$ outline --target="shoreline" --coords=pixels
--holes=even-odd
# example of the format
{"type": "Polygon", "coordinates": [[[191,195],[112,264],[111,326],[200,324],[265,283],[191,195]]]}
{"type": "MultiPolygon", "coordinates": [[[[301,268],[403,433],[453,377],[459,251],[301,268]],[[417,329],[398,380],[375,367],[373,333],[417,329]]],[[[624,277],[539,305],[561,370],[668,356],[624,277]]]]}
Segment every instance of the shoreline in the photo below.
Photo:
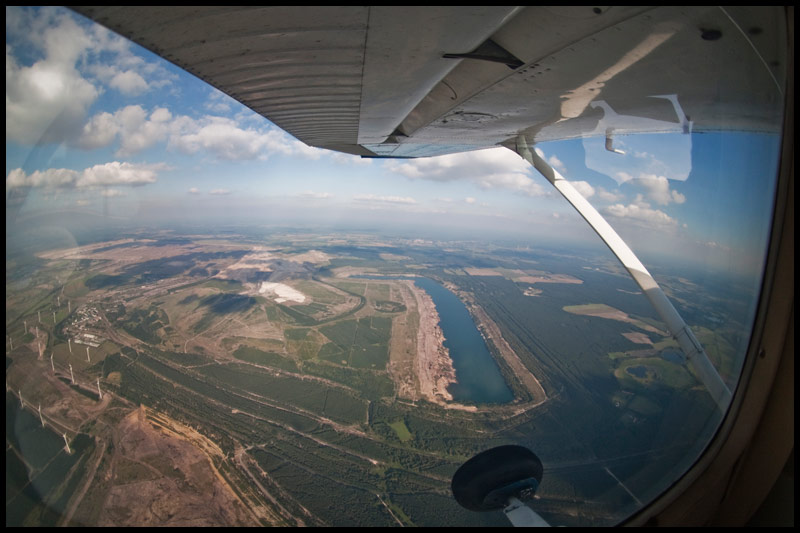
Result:
{"type": "Polygon", "coordinates": [[[420,395],[429,401],[440,404],[453,401],[452,395],[447,391],[447,387],[457,382],[452,360],[447,349],[443,344],[445,339],[439,324],[440,318],[431,297],[422,289],[418,287],[410,280],[404,280],[416,299],[420,322],[417,334],[417,354],[414,364],[420,387],[420,395]]]}
{"type": "MultiPolygon", "coordinates": [[[[526,389],[532,397],[531,403],[535,406],[544,403],[548,398],[546,393],[538,378],[524,365],[517,354],[503,336],[498,325],[489,316],[486,312],[475,300],[474,296],[461,290],[458,286],[452,284],[445,284],[446,288],[458,296],[467,308],[476,326],[483,336],[487,346],[491,343],[498,353],[492,353],[493,357],[502,359],[519,384],[526,389]]],[[[507,382],[510,376],[504,376],[507,382]]],[[[512,403],[517,401],[516,395],[512,403]]]]}
{"type": "MultiPolygon", "coordinates": [[[[473,411],[483,411],[483,408],[455,403],[452,396],[447,390],[450,385],[457,382],[454,366],[448,350],[443,344],[445,339],[439,324],[440,317],[433,301],[428,293],[415,285],[414,280],[404,280],[416,300],[419,316],[419,328],[417,332],[417,346],[414,369],[419,385],[418,392],[421,398],[446,408],[473,411]]],[[[530,401],[519,403],[512,401],[516,411],[537,406],[547,401],[548,397],[538,379],[522,362],[503,337],[498,326],[471,297],[466,297],[457,287],[444,285],[464,302],[478,330],[482,332],[485,342],[493,344],[498,353],[493,355],[502,359],[521,386],[525,388],[532,397],[530,401]]]]}

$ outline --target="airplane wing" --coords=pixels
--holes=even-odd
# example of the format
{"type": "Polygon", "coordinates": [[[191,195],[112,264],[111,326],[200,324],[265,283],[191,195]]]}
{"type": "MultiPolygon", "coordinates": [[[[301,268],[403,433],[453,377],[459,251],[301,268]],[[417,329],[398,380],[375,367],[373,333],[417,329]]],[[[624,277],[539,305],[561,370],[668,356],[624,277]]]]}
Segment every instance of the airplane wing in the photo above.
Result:
{"type": "Polygon", "coordinates": [[[476,6],[410,7],[120,7],[106,6],[72,8],[178,65],[263,116],[308,145],[364,156],[418,157],[478,149],[502,144],[512,147],[520,134],[533,143],[609,133],[599,122],[610,113],[614,114],[613,134],[729,130],[779,132],[783,99],[785,48],[771,30],[782,8],[712,7],[480,7],[476,6]]]}
{"type": "Polygon", "coordinates": [[[490,7],[428,6],[224,7],[105,7],[76,7],[74,9],[165,58],[227,94],[311,146],[371,157],[423,157],[503,145],[521,155],[542,173],[594,229],[629,272],[682,347],[697,374],[724,413],[732,395],[693,334],[642,263],[600,214],[559,174],[527,147],[546,141],[605,135],[607,151],[623,154],[612,146],[614,135],[637,133],[736,131],[777,133],[781,131],[786,69],[786,35],[780,35],[783,7],[490,7]]]}
{"type": "MultiPolygon", "coordinates": [[[[555,6],[509,7],[448,6],[438,7],[71,7],[77,11],[167,59],[230,96],[310,146],[373,157],[422,157],[503,145],[526,157],[592,223],[596,215],[575,190],[528,147],[542,142],[591,136],[606,136],[606,151],[618,154],[613,136],[634,133],[742,131],[781,134],[785,101],[792,136],[793,80],[793,24],[787,32],[785,7],[632,7],[555,6]]],[[[718,444],[726,451],[708,460],[714,463],[686,492],[677,484],[665,519],[717,512],[718,493],[730,494],[727,479],[736,479],[742,497],[725,499],[727,511],[751,505],[753,484],[743,473],[761,472],[761,457],[776,434],[792,435],[772,424],[767,438],[752,438],[755,418],[741,417],[729,442],[718,444]],[[740,469],[743,456],[751,470],[740,469]],[[763,447],[750,447],[751,439],[763,447]]],[[[592,224],[648,294],[659,288],[648,274],[625,260],[629,251],[613,244],[616,234],[592,224]]],[[[785,322],[765,320],[775,334],[761,354],[774,353],[792,363],[792,335],[781,330],[785,322]]],[[[791,222],[781,254],[782,281],[769,295],[788,298],[794,292],[781,289],[793,271],[791,222]]],[[[731,395],[710,368],[699,373],[724,412],[731,395]]],[[[682,319],[672,331],[695,351],[700,365],[711,365],[682,319]]],[[[761,412],[767,392],[756,394],[752,385],[743,396],[750,413],[761,412]]],[[[773,382],[772,363],[756,367],[754,384],[773,382]]],[[[661,294],[653,304],[664,317],[673,314],[661,294]]],[[[791,301],[774,312],[791,322],[791,301]]],[[[780,218],[793,219],[792,194],[782,196],[791,207],[780,218]]],[[[784,180],[782,186],[791,190],[792,181],[784,180]]]]}

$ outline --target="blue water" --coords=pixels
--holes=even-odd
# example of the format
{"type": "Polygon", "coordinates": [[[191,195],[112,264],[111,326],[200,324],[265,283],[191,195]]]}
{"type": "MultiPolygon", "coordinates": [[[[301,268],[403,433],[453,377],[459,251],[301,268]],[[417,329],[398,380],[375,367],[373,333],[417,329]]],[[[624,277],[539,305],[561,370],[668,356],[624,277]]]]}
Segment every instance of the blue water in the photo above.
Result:
{"type": "Polygon", "coordinates": [[[456,401],[477,403],[507,403],[513,400],[513,394],[506,383],[482,336],[475,325],[470,314],[461,300],[454,294],[435,281],[424,277],[378,276],[353,276],[362,279],[408,279],[413,281],[430,295],[440,317],[440,327],[445,338],[444,345],[449,351],[456,374],[457,382],[448,387],[448,391],[456,401]]]}
{"type": "Polygon", "coordinates": [[[445,338],[444,345],[449,351],[456,373],[457,382],[451,385],[448,390],[456,401],[467,401],[477,403],[506,403],[513,400],[513,395],[488,349],[484,339],[478,330],[463,302],[453,293],[439,284],[427,278],[414,278],[415,283],[430,295],[440,317],[440,326],[445,338]]]}
{"type": "Polygon", "coordinates": [[[626,372],[636,377],[641,378],[645,378],[647,374],[647,368],[644,366],[637,366],[631,367],[626,368],[626,372]]]}

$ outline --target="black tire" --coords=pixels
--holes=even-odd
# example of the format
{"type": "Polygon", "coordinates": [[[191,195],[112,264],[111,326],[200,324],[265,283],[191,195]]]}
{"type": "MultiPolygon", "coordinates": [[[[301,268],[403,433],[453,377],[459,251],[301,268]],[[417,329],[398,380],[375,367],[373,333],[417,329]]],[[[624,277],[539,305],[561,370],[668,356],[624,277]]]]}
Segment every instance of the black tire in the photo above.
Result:
{"type": "Polygon", "coordinates": [[[456,500],[462,507],[474,511],[489,511],[501,509],[508,503],[497,498],[486,499],[490,493],[519,481],[531,478],[535,478],[537,486],[541,482],[543,471],[542,463],[536,455],[525,447],[514,445],[506,445],[484,451],[464,463],[453,476],[451,489],[456,500]]]}

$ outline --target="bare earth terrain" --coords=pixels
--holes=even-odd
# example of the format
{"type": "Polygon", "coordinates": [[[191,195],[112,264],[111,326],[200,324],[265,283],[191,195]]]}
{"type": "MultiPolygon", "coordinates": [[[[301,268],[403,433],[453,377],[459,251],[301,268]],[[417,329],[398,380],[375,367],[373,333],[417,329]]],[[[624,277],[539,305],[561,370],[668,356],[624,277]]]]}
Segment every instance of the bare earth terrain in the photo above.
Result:
{"type": "MultiPolygon", "coordinates": [[[[392,394],[405,405],[423,400],[458,415],[454,411],[491,412],[504,420],[546,402],[545,391],[504,338],[499,327],[476,303],[472,295],[445,283],[469,307],[476,325],[532,399],[503,406],[463,405],[454,401],[447,388],[458,380],[431,296],[409,279],[362,283],[342,279],[379,270],[367,267],[337,266],[332,279],[311,278],[309,264],[328,264],[333,257],[315,250],[293,255],[263,246],[251,246],[251,251],[238,256],[247,245],[221,241],[152,246],[149,239],[125,239],[39,254],[42,259],[65,262],[61,291],[24,314],[14,334],[14,366],[7,370],[7,390],[15,390],[28,409],[41,404],[43,421],[71,442],[79,434],[92,437],[94,447],[85,457],[85,469],[60,523],[111,526],[248,526],[322,523],[289,491],[292,468],[311,469],[314,460],[299,453],[285,464],[270,464],[268,453],[275,441],[223,453],[215,434],[183,424],[177,398],[194,400],[176,380],[163,396],[168,407],[150,403],[148,379],[151,369],[139,357],[158,362],[153,381],[172,382],[174,371],[193,376],[216,376],[215,387],[226,387],[221,378],[249,363],[277,386],[312,381],[326,389],[319,414],[305,396],[290,400],[270,398],[271,390],[248,395],[242,404],[258,398],[270,416],[234,409],[230,413],[252,416],[280,437],[275,453],[295,453],[290,444],[302,450],[306,440],[324,448],[332,447],[377,467],[383,463],[362,451],[327,442],[347,433],[368,451],[375,436],[367,431],[373,407],[339,376],[338,362],[317,359],[322,347],[344,342],[341,332],[355,323],[361,350],[382,354],[376,365],[356,367],[355,377],[392,379],[388,386],[381,384],[382,402],[392,394]],[[131,282],[136,264],[158,260],[169,267],[182,266],[186,271],[131,282]],[[80,337],[102,338],[84,358],[73,352],[80,337]],[[306,426],[311,421],[328,432],[323,439],[306,426]],[[131,400],[122,393],[128,387],[144,396],[131,400]],[[183,259],[178,257],[201,252],[220,256],[183,259]],[[114,274],[124,274],[119,285],[105,283],[114,274]],[[118,365],[114,371],[104,372],[107,357],[118,365]],[[223,302],[222,311],[211,311],[211,302],[223,302]],[[306,364],[320,375],[304,372],[306,364]],[[102,385],[103,397],[94,400],[102,385]]],[[[555,274],[528,282],[575,283],[555,274]]],[[[381,495],[374,495],[396,523],[403,523],[381,495]]],[[[398,435],[403,443],[415,437],[400,421],[398,435]]],[[[480,276],[505,275],[494,270],[472,268],[470,274],[480,276]]],[[[381,254],[382,259],[400,262],[411,258],[395,254],[381,254]]],[[[239,390],[225,401],[237,402],[244,394],[239,390]]],[[[514,270],[513,276],[530,276],[530,271],[514,270]]],[[[448,480],[434,476],[436,484],[448,480]]]]}
{"type": "Polygon", "coordinates": [[[455,372],[448,351],[443,345],[444,337],[439,326],[439,316],[431,297],[423,290],[415,286],[413,281],[406,281],[415,296],[419,312],[420,320],[417,338],[417,354],[416,369],[420,385],[420,391],[423,397],[435,403],[443,403],[443,401],[452,401],[452,395],[447,391],[447,387],[456,381],[455,372]]]}
{"type": "Polygon", "coordinates": [[[565,311],[576,314],[597,317],[629,323],[643,330],[663,336],[669,336],[667,333],[641,321],[629,316],[628,314],[605,304],[585,304],[587,305],[569,306],[564,307],[565,311]]]}
{"type": "Polygon", "coordinates": [[[142,406],[125,417],[117,427],[117,441],[113,482],[103,506],[98,522],[102,526],[248,526],[259,525],[256,516],[266,514],[264,509],[250,507],[242,502],[213,465],[211,454],[221,456],[222,452],[216,446],[196,432],[142,406]]]}

